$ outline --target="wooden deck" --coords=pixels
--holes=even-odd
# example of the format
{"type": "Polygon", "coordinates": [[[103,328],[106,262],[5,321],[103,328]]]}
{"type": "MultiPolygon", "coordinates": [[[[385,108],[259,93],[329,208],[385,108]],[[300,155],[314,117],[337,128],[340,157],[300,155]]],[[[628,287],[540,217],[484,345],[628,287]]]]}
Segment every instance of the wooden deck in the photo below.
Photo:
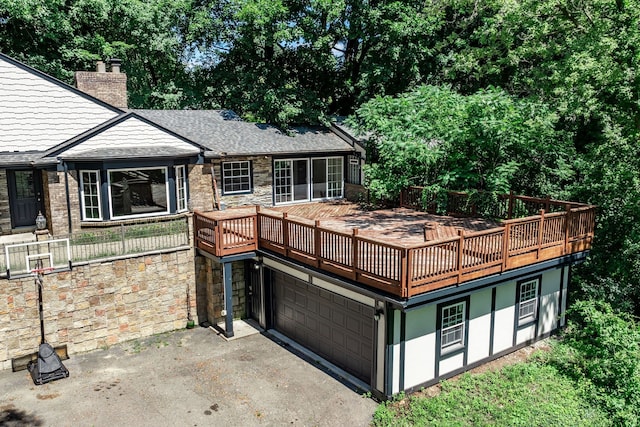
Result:
{"type": "MultiPolygon", "coordinates": [[[[220,257],[260,249],[274,252],[300,262],[376,288],[403,298],[565,255],[590,249],[595,219],[595,206],[541,199],[505,197],[504,211],[512,214],[517,209],[524,213],[542,204],[553,212],[548,214],[542,208],[538,214],[496,221],[469,216],[468,212],[452,211],[450,215],[438,215],[405,207],[386,210],[364,211],[357,205],[344,202],[332,202],[285,206],[270,209],[251,207],[204,213],[197,212],[195,216],[195,239],[197,247],[220,257]]],[[[458,204],[468,210],[468,204],[458,204]]],[[[457,199],[461,193],[453,193],[457,199]]]]}

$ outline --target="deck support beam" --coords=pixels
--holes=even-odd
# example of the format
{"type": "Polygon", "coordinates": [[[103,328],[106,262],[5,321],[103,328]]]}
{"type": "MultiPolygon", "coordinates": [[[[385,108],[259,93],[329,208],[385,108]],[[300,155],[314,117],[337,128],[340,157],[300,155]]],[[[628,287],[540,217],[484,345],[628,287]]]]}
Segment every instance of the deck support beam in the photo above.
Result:
{"type": "Polygon", "coordinates": [[[232,262],[222,262],[223,269],[222,269],[224,293],[224,307],[226,312],[225,317],[225,329],[224,333],[225,337],[230,338],[234,336],[233,325],[233,307],[232,292],[233,294],[232,285],[232,262]]]}

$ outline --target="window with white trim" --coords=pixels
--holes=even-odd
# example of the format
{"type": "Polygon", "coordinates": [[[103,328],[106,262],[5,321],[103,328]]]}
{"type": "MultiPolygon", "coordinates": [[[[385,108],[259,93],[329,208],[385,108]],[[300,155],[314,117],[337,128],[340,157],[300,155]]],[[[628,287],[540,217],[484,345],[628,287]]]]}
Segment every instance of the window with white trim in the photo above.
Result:
{"type": "Polygon", "coordinates": [[[102,215],[100,191],[100,171],[94,170],[85,170],[80,172],[80,196],[82,207],[82,219],[88,221],[95,221],[102,220],[102,215]]]}
{"type": "Polygon", "coordinates": [[[187,182],[186,169],[185,165],[175,166],[176,199],[176,204],[177,212],[181,212],[187,210],[187,202],[188,204],[187,195],[187,182]]]}
{"type": "Polygon", "coordinates": [[[109,200],[111,212],[111,218],[134,217],[153,215],[170,212],[169,199],[169,192],[167,167],[156,167],[152,168],[122,169],[111,169],[107,172],[109,187],[109,200]]]}
{"type": "Polygon", "coordinates": [[[519,325],[534,321],[537,317],[538,295],[539,279],[534,279],[523,282],[519,284],[519,293],[518,316],[518,323],[519,325]]]}
{"type": "Polygon", "coordinates": [[[250,161],[233,161],[231,162],[226,162],[222,163],[222,170],[223,192],[225,194],[229,194],[246,193],[251,192],[252,188],[251,183],[251,165],[250,161]]]}
{"type": "Polygon", "coordinates": [[[274,199],[276,204],[304,201],[342,198],[344,189],[343,170],[344,157],[316,157],[316,158],[282,159],[274,161],[274,199]]]}
{"type": "Polygon", "coordinates": [[[441,330],[441,349],[442,351],[464,345],[465,331],[466,301],[462,301],[457,303],[442,307],[441,330]]]}

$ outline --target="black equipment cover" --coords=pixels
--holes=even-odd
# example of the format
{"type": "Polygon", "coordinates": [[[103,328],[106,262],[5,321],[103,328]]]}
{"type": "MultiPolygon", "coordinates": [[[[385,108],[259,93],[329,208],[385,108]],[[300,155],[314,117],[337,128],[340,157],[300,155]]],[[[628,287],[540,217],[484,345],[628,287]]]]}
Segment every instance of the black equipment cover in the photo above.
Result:
{"type": "Polygon", "coordinates": [[[32,377],[34,384],[41,385],[56,380],[68,377],[70,372],[67,369],[62,363],[60,358],[51,345],[47,343],[42,343],[39,347],[37,360],[29,362],[27,369],[28,369],[32,377]]]}

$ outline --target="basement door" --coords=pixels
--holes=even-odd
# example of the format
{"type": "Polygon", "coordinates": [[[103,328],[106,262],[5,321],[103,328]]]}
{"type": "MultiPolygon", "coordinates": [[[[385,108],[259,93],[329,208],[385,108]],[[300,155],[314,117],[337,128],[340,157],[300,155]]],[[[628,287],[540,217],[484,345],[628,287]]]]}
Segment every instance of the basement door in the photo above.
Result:
{"type": "Polygon", "coordinates": [[[273,306],[274,328],[295,341],[366,383],[370,385],[373,365],[374,339],[374,308],[315,286],[277,271],[272,271],[273,306]]]}

